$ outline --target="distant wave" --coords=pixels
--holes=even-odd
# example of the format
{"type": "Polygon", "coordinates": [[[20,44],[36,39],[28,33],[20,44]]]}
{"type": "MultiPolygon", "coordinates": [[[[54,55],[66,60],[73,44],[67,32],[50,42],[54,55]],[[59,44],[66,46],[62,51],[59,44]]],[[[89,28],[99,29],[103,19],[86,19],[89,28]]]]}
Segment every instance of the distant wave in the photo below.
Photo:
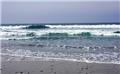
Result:
{"type": "Polygon", "coordinates": [[[0,26],[0,29],[4,30],[8,29],[6,30],[13,29],[43,29],[50,28],[48,26],[44,25],[23,25],[15,26],[9,25],[11,26],[0,26]]]}
{"type": "Polygon", "coordinates": [[[111,25],[106,25],[102,24],[104,25],[45,25],[48,26],[51,28],[120,28],[120,25],[115,25],[117,24],[111,25]]]}
{"type": "Polygon", "coordinates": [[[70,29],[72,28],[72,29],[76,28],[74,29],[88,28],[120,28],[120,25],[112,24],[114,25],[104,25],[106,24],[98,25],[37,25],[33,24],[35,25],[20,25],[16,26],[18,25],[14,26],[11,25],[7,26],[0,26],[0,29],[40,29],[53,28],[51,29],[56,28],[70,29]]]}
{"type": "Polygon", "coordinates": [[[44,25],[31,25],[22,29],[41,29],[50,28],[48,26],[44,25]]]}
{"type": "Polygon", "coordinates": [[[25,25],[15,26],[9,25],[11,26],[0,26],[0,30],[10,30],[17,29],[21,29],[29,26],[30,25],[25,25]]]}

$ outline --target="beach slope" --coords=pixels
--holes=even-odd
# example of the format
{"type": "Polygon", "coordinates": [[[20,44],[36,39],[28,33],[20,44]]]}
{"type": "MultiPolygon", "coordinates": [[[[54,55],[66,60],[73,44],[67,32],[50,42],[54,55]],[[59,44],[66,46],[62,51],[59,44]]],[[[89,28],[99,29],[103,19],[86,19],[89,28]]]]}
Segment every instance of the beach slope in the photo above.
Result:
{"type": "MultiPolygon", "coordinates": [[[[59,60],[46,60],[46,61],[42,59],[40,60],[41,59],[33,61],[29,60],[31,58],[27,58],[23,57],[25,58],[20,61],[16,61],[10,60],[8,61],[2,60],[1,69],[1,73],[4,74],[120,74],[120,64],[110,64],[98,63],[100,64],[96,63],[91,63],[79,62],[75,61],[59,60]]],[[[18,60],[18,57],[17,58],[18,60]]]]}

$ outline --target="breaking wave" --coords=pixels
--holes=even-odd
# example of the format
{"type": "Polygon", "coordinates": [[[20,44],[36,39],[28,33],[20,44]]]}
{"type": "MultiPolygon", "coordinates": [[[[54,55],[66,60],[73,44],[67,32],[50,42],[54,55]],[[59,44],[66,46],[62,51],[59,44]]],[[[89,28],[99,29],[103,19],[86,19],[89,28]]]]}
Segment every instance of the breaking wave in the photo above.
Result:
{"type": "Polygon", "coordinates": [[[48,26],[44,25],[31,25],[22,29],[43,29],[50,28],[48,26]]]}
{"type": "Polygon", "coordinates": [[[46,25],[49,26],[51,28],[120,28],[120,25],[112,24],[114,25],[106,25],[102,24],[100,25],[46,25]]]}
{"type": "Polygon", "coordinates": [[[32,25],[30,24],[26,25],[20,25],[16,26],[18,25],[12,26],[14,25],[3,26],[5,25],[1,26],[0,25],[0,29],[23,29],[21,28],[26,29],[39,29],[52,28],[52,29],[55,28],[63,28],[65,29],[69,28],[67,29],[72,28],[120,28],[120,25],[112,24],[114,25],[108,25],[104,24],[98,25],[47,25],[33,24],[32,25]]]}
{"type": "Polygon", "coordinates": [[[38,39],[42,38],[45,39],[49,37],[49,39],[53,39],[68,38],[83,37],[87,37],[100,36],[104,37],[102,36],[120,36],[120,25],[116,25],[115,24],[111,25],[25,25],[11,26],[13,25],[5,26],[0,26],[0,39],[38,39]]]}
{"type": "Polygon", "coordinates": [[[70,38],[72,39],[73,37],[73,39],[76,38],[82,38],[80,37],[84,38],[88,37],[86,38],[91,37],[110,37],[108,36],[112,37],[110,36],[115,37],[119,37],[120,35],[119,33],[114,33],[114,32],[110,34],[107,35],[107,33],[105,34],[106,33],[101,34],[103,33],[99,34],[95,34],[92,32],[86,32],[88,31],[84,32],[79,32],[79,31],[74,33],[73,31],[73,33],[69,32],[44,32],[40,33],[42,32],[39,33],[39,31],[34,32],[36,31],[27,32],[29,31],[24,32],[26,31],[22,32],[14,31],[16,32],[2,32],[0,36],[2,40],[3,39],[11,39],[9,40],[14,39],[14,40],[19,39],[64,39],[67,38],[65,39],[70,38]]]}
{"type": "Polygon", "coordinates": [[[89,32],[82,32],[80,33],[75,34],[63,33],[51,33],[43,34],[40,36],[35,36],[35,34],[34,34],[32,39],[72,39],[82,37],[91,37],[95,35],[93,35],[89,32]]]}

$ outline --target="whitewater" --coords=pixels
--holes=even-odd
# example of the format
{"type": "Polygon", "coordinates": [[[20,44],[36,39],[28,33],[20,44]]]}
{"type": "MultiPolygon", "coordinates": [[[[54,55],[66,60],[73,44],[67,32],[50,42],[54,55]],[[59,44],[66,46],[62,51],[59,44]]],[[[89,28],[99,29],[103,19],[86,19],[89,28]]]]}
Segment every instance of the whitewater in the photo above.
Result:
{"type": "MultiPolygon", "coordinates": [[[[44,29],[46,28],[39,28],[41,29],[37,28],[38,29],[34,28],[33,30],[31,26],[31,29],[26,29],[24,28],[28,27],[32,25],[26,25],[12,26],[13,25],[7,26],[0,26],[0,39],[27,39],[31,38],[31,36],[27,36],[28,34],[33,33],[37,36],[41,36],[45,34],[52,33],[66,33],[70,35],[71,36],[75,35],[73,34],[78,34],[86,32],[90,32],[89,33],[93,35],[91,36],[120,36],[120,33],[118,33],[114,33],[118,31],[119,32],[120,28],[120,25],[114,25],[116,24],[111,25],[44,25],[50,28],[44,29]]],[[[32,26],[34,26],[33,24],[32,26]]]]}
{"type": "Polygon", "coordinates": [[[120,25],[118,24],[112,24],[88,25],[50,25],[48,24],[44,25],[38,24],[40,25],[29,24],[27,25],[4,25],[0,26],[0,33],[1,47],[2,51],[1,55],[20,56],[32,57],[37,58],[45,58],[50,59],[48,58],[57,59],[62,59],[74,61],[88,62],[103,63],[113,63],[120,64],[120,25]]]}

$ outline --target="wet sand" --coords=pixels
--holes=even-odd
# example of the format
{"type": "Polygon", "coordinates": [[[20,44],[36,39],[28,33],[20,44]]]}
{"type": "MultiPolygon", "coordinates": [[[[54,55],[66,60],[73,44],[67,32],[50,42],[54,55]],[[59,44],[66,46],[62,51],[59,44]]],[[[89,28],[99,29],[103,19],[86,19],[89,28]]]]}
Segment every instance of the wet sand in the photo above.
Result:
{"type": "Polygon", "coordinates": [[[4,56],[5,58],[3,58],[3,55],[2,57],[1,72],[1,74],[120,74],[120,64],[104,64],[92,63],[78,62],[74,61],[60,60],[44,60],[40,58],[34,59],[35,58],[25,57],[13,57],[9,60],[5,60],[6,57],[7,59],[8,57],[9,56],[4,56]]]}

